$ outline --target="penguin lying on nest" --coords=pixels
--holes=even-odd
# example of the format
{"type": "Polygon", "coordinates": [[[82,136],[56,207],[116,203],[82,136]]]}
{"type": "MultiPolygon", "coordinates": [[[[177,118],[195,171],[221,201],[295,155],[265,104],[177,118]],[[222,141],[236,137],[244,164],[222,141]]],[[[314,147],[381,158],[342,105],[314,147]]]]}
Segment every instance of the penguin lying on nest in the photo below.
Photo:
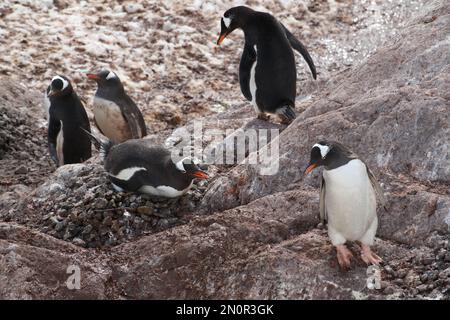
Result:
{"type": "Polygon", "coordinates": [[[383,260],[369,249],[373,245],[378,223],[376,208],[376,194],[380,199],[386,210],[384,195],[374,175],[363,161],[349,149],[337,142],[330,142],[322,141],[312,147],[309,164],[304,174],[309,174],[315,167],[324,166],[320,189],[320,216],[322,221],[327,220],[328,226],[328,233],[332,243],[336,247],[338,263],[344,270],[349,268],[352,254],[345,245],[346,241],[359,241],[361,245],[361,258],[365,263],[378,265],[383,260]]]}
{"type": "Polygon", "coordinates": [[[268,120],[267,114],[278,114],[284,123],[289,123],[295,118],[296,76],[296,68],[293,48],[299,52],[305,59],[311,71],[313,78],[316,79],[316,69],[314,63],[305,46],[282,24],[274,17],[267,13],[255,11],[245,6],[238,6],[227,10],[221,20],[221,34],[216,44],[220,45],[225,38],[234,30],[238,28],[243,30],[245,38],[245,43],[239,67],[239,77],[241,90],[246,99],[251,102],[260,119],[268,120]]]}
{"type": "Polygon", "coordinates": [[[116,191],[122,191],[137,192],[156,196],[172,198],[180,196],[184,194],[192,187],[194,179],[207,179],[208,175],[198,167],[198,164],[193,158],[187,157],[176,162],[173,162],[170,151],[160,146],[148,146],[146,141],[142,139],[134,139],[118,144],[110,140],[104,142],[86,131],[84,132],[89,136],[94,144],[99,149],[104,161],[104,167],[116,191]]]}

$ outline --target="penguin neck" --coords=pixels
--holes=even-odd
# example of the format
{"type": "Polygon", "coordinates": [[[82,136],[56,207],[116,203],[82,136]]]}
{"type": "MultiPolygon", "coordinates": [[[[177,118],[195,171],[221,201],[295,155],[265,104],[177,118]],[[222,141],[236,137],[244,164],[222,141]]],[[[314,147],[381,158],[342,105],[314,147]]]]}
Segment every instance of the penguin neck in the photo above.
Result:
{"type": "Polygon", "coordinates": [[[96,95],[97,97],[105,99],[110,100],[110,98],[113,98],[124,94],[124,88],[122,87],[114,87],[102,86],[97,88],[96,95]]]}
{"type": "Polygon", "coordinates": [[[355,160],[351,158],[350,158],[343,154],[339,152],[334,153],[336,154],[330,155],[331,156],[325,165],[325,169],[328,170],[332,170],[337,168],[346,164],[352,160],[355,160]]]}
{"type": "Polygon", "coordinates": [[[247,25],[245,29],[242,29],[244,33],[245,41],[248,44],[253,47],[255,45],[258,43],[258,38],[259,34],[258,29],[250,24],[251,25],[247,25]]]}
{"type": "Polygon", "coordinates": [[[168,162],[168,166],[169,166],[172,168],[171,173],[172,177],[176,180],[182,182],[183,185],[186,186],[190,185],[193,179],[194,178],[185,173],[179,170],[170,158],[169,156],[168,162]]]}

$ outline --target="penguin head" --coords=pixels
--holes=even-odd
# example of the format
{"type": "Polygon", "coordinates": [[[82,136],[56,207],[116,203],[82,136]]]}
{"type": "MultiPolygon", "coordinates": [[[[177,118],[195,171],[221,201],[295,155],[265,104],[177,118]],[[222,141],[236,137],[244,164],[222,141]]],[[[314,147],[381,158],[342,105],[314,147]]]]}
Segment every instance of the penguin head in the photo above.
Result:
{"type": "Polygon", "coordinates": [[[47,89],[47,96],[50,97],[59,97],[64,96],[71,93],[73,90],[70,81],[67,77],[60,75],[58,75],[53,77],[50,84],[47,89]]]}
{"type": "Polygon", "coordinates": [[[191,157],[187,157],[182,159],[175,164],[176,168],[184,175],[192,179],[196,178],[201,179],[208,179],[208,175],[202,170],[199,167],[199,163],[197,159],[191,157]]]}
{"type": "Polygon", "coordinates": [[[255,11],[245,6],[238,6],[230,9],[226,11],[221,19],[221,32],[217,44],[220,45],[227,36],[233,31],[238,28],[244,28],[247,22],[249,17],[255,11]]]}
{"type": "Polygon", "coordinates": [[[87,76],[90,79],[96,81],[99,87],[121,88],[123,88],[122,84],[119,78],[114,72],[104,69],[97,73],[88,73],[87,76]]]}
{"type": "Polygon", "coordinates": [[[304,173],[305,176],[309,174],[314,168],[321,166],[329,166],[334,157],[336,153],[333,143],[324,141],[321,141],[313,145],[311,151],[309,164],[304,173]]]}

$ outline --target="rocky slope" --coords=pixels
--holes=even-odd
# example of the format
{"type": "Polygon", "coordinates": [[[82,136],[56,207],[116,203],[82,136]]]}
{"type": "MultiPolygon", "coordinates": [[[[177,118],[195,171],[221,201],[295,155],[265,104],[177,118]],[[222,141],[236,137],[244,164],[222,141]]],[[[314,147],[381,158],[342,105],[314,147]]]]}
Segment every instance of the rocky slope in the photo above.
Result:
{"type": "MultiPolygon", "coordinates": [[[[212,78],[201,78],[207,90],[226,89],[231,103],[222,100],[223,112],[216,114],[211,102],[224,95],[198,96],[208,107],[194,112],[207,115],[202,118],[203,128],[276,128],[283,131],[265,147],[279,143],[280,169],[275,175],[260,175],[261,165],[210,166],[211,182],[197,186],[188,196],[172,201],[111,192],[97,155],[84,164],[64,166],[46,178],[54,169],[46,157],[45,130],[40,120],[39,97],[32,89],[46,82],[34,82],[23,74],[16,78],[8,74],[1,79],[0,158],[0,238],[0,298],[123,298],[362,299],[450,299],[450,188],[450,80],[450,5],[445,1],[431,1],[419,6],[423,12],[397,29],[388,29],[394,24],[382,23],[372,28],[362,28],[361,23],[375,18],[344,1],[311,1],[297,7],[288,1],[268,7],[297,27],[299,16],[310,22],[317,18],[317,30],[304,26],[305,38],[313,39],[330,27],[331,38],[342,50],[331,54],[317,42],[312,43],[323,79],[316,84],[301,80],[303,88],[297,106],[299,116],[289,127],[257,121],[247,104],[243,104],[234,80],[228,78],[236,67],[217,63],[217,70],[212,78]],[[358,259],[350,272],[339,272],[332,247],[318,218],[318,172],[303,181],[301,174],[308,160],[310,147],[318,140],[331,137],[352,147],[369,165],[382,183],[388,202],[388,212],[379,210],[380,224],[375,249],[385,261],[380,270],[380,289],[367,288],[367,268],[358,259]],[[353,40],[355,45],[361,42],[368,51],[350,53],[342,36],[330,24],[362,36],[367,40],[353,40]],[[69,290],[65,284],[69,264],[79,266],[81,271],[81,290],[69,290]],[[343,52],[352,56],[350,68],[337,67],[332,62],[341,61],[343,52]],[[369,46],[371,32],[384,35],[369,46]],[[217,79],[226,74],[228,81],[217,79]]],[[[131,14],[137,25],[147,20],[164,24],[167,7],[148,4],[132,8],[125,1],[121,6],[108,9],[100,7],[87,8],[86,25],[94,24],[96,15],[109,27],[118,22],[104,17],[116,12],[115,18],[131,14]]],[[[170,71],[152,74],[153,82],[142,80],[136,82],[151,87],[135,88],[138,101],[145,101],[145,92],[157,92],[157,86],[174,99],[171,103],[175,115],[174,101],[189,105],[191,98],[181,98],[180,88],[170,87],[165,81],[179,80],[180,74],[174,71],[181,58],[170,55],[176,63],[160,62],[170,71]]],[[[170,121],[154,130],[165,130],[149,137],[149,141],[164,142],[171,147],[184,147],[183,138],[193,131],[194,121],[180,114],[182,126],[170,134],[170,121]]],[[[216,22],[211,13],[222,10],[223,3],[208,7],[206,2],[197,6],[202,25],[209,26],[198,33],[185,32],[201,44],[216,22]]],[[[183,16],[190,7],[182,9],[176,1],[169,4],[178,26],[196,24],[183,16]]],[[[235,55],[241,40],[215,52],[222,62],[235,55]]],[[[75,9],[60,0],[48,13],[76,16],[75,9]]],[[[156,114],[144,108],[149,124],[156,114]]],[[[64,33],[60,35],[63,42],[77,36],[64,33]]],[[[162,27],[162,38],[174,33],[162,27]]],[[[182,87],[191,93],[203,87],[182,87]]],[[[186,47],[186,60],[194,48],[186,47]]],[[[205,139],[200,150],[213,142],[205,139]]],[[[0,13],[14,19],[14,12],[0,13]]],[[[68,52],[66,56],[69,61],[75,58],[68,52]]],[[[132,47],[139,42],[131,37],[132,47]]],[[[48,42],[43,48],[55,48],[48,42]]],[[[35,19],[45,19],[44,12],[35,19]]],[[[37,68],[33,63],[23,68],[37,68]]],[[[357,253],[357,245],[350,248],[357,253]]],[[[29,6],[25,0],[20,6],[29,6]]]]}

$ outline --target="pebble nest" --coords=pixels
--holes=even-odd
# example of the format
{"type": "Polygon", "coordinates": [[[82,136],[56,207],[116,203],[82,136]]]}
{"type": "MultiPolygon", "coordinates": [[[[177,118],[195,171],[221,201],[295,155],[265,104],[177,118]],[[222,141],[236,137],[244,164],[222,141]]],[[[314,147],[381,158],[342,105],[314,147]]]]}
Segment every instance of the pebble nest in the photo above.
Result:
{"type": "Polygon", "coordinates": [[[434,248],[428,249],[424,252],[418,253],[415,251],[406,256],[406,257],[389,261],[382,269],[382,276],[381,289],[384,295],[405,299],[416,299],[422,297],[430,297],[436,299],[450,299],[450,242],[446,236],[440,236],[440,240],[436,242],[434,248]]]}
{"type": "Polygon", "coordinates": [[[63,185],[52,180],[42,188],[48,189],[51,196],[43,196],[37,192],[21,201],[16,208],[12,209],[4,219],[6,221],[12,220],[32,227],[57,238],[67,241],[79,246],[92,248],[111,247],[144,235],[164,230],[180,224],[186,223],[188,219],[195,211],[207,187],[208,181],[196,181],[190,191],[181,197],[172,199],[148,196],[148,195],[123,192],[116,192],[112,187],[101,164],[93,164],[91,159],[88,163],[81,165],[76,165],[74,169],[63,169],[67,175],[74,175],[63,185]]]}

